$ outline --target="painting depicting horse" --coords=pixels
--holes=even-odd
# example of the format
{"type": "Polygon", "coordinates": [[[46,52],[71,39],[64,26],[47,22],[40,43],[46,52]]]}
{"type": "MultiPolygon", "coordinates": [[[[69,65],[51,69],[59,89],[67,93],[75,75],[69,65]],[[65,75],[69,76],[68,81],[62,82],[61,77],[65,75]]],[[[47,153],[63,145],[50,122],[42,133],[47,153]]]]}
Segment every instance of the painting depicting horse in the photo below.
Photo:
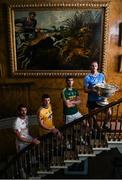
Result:
{"type": "Polygon", "coordinates": [[[84,9],[50,10],[38,10],[34,11],[22,10],[21,11],[17,10],[14,11],[14,19],[15,31],[14,35],[15,35],[17,70],[77,70],[89,70],[89,66],[92,60],[96,60],[100,65],[101,63],[103,47],[102,41],[103,37],[103,33],[104,23],[103,25],[104,14],[103,9],[84,9]]]}

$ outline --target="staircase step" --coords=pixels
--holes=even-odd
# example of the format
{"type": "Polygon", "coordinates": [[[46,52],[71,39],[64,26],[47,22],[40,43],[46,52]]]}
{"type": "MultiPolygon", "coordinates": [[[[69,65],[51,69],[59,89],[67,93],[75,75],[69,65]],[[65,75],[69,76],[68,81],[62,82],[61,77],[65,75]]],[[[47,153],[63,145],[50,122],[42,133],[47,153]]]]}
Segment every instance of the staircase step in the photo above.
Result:
{"type": "Polygon", "coordinates": [[[40,179],[39,175],[38,177],[34,176],[36,177],[30,177],[27,179],[40,179]]]}
{"type": "Polygon", "coordinates": [[[64,163],[70,163],[70,162],[74,163],[78,163],[82,162],[78,159],[79,160],[64,160],[64,163]]]}
{"type": "Polygon", "coordinates": [[[77,159],[79,160],[64,160],[65,165],[68,167],[75,163],[81,163],[81,160],[77,159]]]}
{"type": "Polygon", "coordinates": [[[112,145],[119,144],[117,145],[121,144],[122,146],[122,140],[120,141],[115,140],[117,141],[110,140],[112,141],[107,141],[108,144],[114,144],[112,145]]]}
{"type": "Polygon", "coordinates": [[[109,151],[111,149],[108,147],[99,147],[97,148],[93,148],[93,150],[96,155],[101,153],[103,151],[109,151]]]}
{"type": "Polygon", "coordinates": [[[88,159],[86,159],[86,160],[79,163],[75,163],[71,166],[70,166],[66,169],[64,170],[64,174],[69,175],[87,175],[88,173],[88,159]]]}
{"type": "Polygon", "coordinates": [[[95,157],[97,155],[94,153],[92,154],[78,154],[79,160],[83,161],[87,159],[89,157],[95,157]]]}
{"type": "Polygon", "coordinates": [[[61,165],[53,165],[55,166],[50,166],[51,169],[64,169],[68,167],[64,165],[63,166],[61,165]]]}
{"type": "Polygon", "coordinates": [[[108,145],[108,147],[113,148],[119,148],[117,149],[121,152],[119,153],[122,153],[122,140],[120,141],[116,141],[110,140],[112,141],[107,141],[108,145]]]}
{"type": "Polygon", "coordinates": [[[39,175],[43,175],[54,174],[54,172],[50,170],[51,171],[42,171],[41,170],[37,171],[38,176],[39,175]]]}

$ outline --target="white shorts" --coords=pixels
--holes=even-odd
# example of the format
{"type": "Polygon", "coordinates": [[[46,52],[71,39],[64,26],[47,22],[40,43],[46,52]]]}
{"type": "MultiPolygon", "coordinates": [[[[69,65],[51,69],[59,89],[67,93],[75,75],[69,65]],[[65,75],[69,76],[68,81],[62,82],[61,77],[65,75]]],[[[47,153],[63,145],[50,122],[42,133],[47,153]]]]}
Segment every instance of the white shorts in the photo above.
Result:
{"type": "Polygon", "coordinates": [[[77,119],[83,116],[80,112],[78,112],[72,115],[65,115],[65,123],[67,124],[75,120],[76,119],[77,119]]]}
{"type": "MultiPolygon", "coordinates": [[[[30,143],[23,142],[18,140],[17,138],[16,141],[16,148],[18,153],[20,151],[29,145],[30,143]]],[[[29,138],[27,139],[32,141],[33,138],[29,135],[25,138],[29,138]]]]}

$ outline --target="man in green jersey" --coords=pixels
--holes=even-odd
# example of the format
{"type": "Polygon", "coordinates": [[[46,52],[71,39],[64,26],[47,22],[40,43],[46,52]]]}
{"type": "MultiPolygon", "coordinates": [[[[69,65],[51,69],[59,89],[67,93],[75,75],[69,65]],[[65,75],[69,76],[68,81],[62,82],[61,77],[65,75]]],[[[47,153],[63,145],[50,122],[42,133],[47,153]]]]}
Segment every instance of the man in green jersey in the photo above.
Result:
{"type": "Polygon", "coordinates": [[[67,87],[63,89],[62,93],[63,105],[63,112],[66,125],[67,124],[83,116],[81,114],[78,110],[77,104],[78,105],[79,105],[81,101],[80,98],[78,91],[74,88],[73,89],[74,79],[71,77],[67,77],[66,80],[67,87]]]}
{"type": "MultiPolygon", "coordinates": [[[[67,84],[66,88],[64,88],[62,92],[63,108],[63,112],[65,123],[66,124],[67,124],[83,116],[81,114],[78,110],[78,106],[81,102],[80,97],[78,92],[74,87],[73,89],[74,79],[71,77],[67,77],[66,80],[66,86],[67,84]]],[[[67,149],[72,149],[73,147],[73,145],[70,140],[71,138],[70,132],[69,131],[67,142],[66,140],[66,145],[67,149]]],[[[81,143],[85,144],[85,142],[83,136],[83,130],[81,127],[81,132],[80,137],[81,139],[81,143]]],[[[75,142],[75,137],[74,136],[72,137],[75,142]]]]}

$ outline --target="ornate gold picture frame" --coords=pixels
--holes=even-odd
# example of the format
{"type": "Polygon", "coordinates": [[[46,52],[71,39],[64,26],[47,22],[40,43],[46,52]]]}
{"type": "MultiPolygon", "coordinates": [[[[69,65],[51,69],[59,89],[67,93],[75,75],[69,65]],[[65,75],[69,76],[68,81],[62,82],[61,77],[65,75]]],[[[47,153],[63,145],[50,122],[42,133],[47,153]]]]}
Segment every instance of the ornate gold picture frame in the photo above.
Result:
{"type": "Polygon", "coordinates": [[[45,1],[39,0],[31,0],[19,1],[10,0],[8,7],[8,24],[10,56],[11,71],[13,76],[32,77],[64,77],[68,75],[71,75],[75,77],[85,76],[89,72],[89,68],[90,62],[94,60],[98,61],[99,65],[99,70],[104,72],[106,68],[106,57],[108,30],[108,18],[109,0],[103,0],[99,1],[95,0],[77,0],[73,1],[69,0],[56,0],[52,1],[46,0],[45,1]]]}

